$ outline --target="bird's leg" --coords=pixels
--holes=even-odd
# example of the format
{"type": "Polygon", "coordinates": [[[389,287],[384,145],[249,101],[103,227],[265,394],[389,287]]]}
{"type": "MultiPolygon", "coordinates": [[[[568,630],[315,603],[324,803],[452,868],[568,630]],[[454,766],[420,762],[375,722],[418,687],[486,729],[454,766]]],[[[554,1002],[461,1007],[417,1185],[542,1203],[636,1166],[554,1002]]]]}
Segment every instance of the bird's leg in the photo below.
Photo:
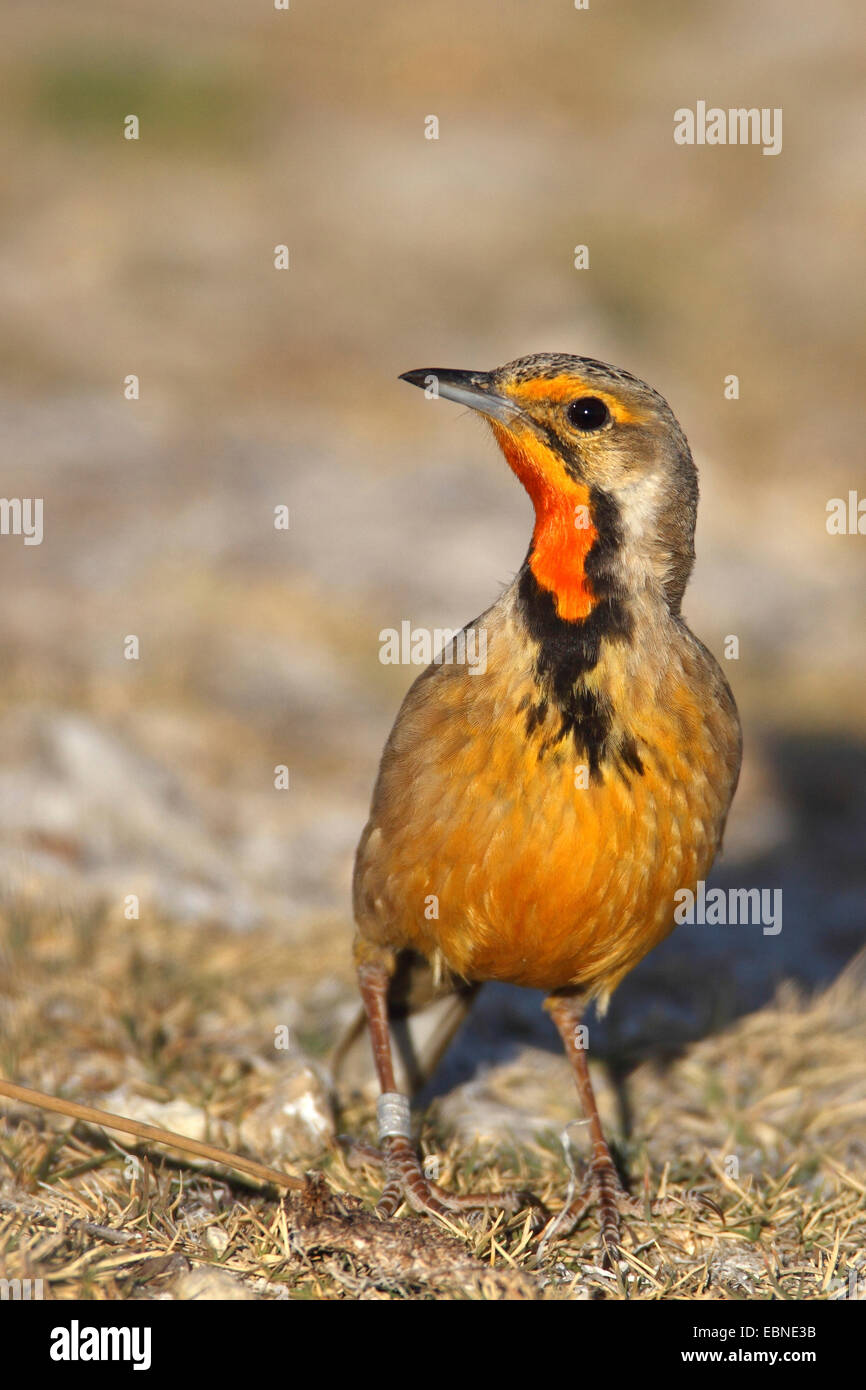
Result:
{"type": "Polygon", "coordinates": [[[584,1002],[579,995],[553,994],[545,1002],[545,1007],[550,1014],[562,1038],[567,1055],[572,1067],[581,1104],[588,1121],[591,1144],[591,1157],[584,1185],[565,1217],[563,1227],[557,1222],[557,1233],[566,1234],[573,1230],[594,1201],[598,1204],[602,1247],[610,1258],[615,1258],[620,1238],[620,1207],[633,1205],[620,1180],[604,1135],[590,1077],[586,1050],[577,1035],[584,1002]]]}
{"type": "Polygon", "coordinates": [[[377,1110],[379,1137],[385,1164],[386,1182],[377,1209],[382,1216],[392,1217],[405,1198],[413,1209],[447,1216],[448,1210],[431,1192],[411,1143],[409,1128],[409,1099],[398,1092],[393,1067],[387,1000],[390,975],[383,965],[363,964],[358,971],[359,987],[368,1022],[375,1067],[381,1090],[377,1110]]]}
{"type": "Polygon", "coordinates": [[[409,1125],[409,1099],[397,1090],[392,1057],[388,1012],[389,971],[382,965],[365,962],[358,969],[359,987],[368,1021],[375,1066],[382,1093],[377,1104],[379,1136],[385,1168],[386,1183],[377,1207],[378,1212],[385,1217],[392,1217],[404,1200],[416,1211],[447,1217],[450,1213],[474,1209],[493,1208],[513,1212],[528,1204],[537,1208],[537,1225],[539,1229],[547,1218],[546,1209],[532,1195],[518,1191],[506,1191],[495,1194],[450,1194],[425,1176],[418,1156],[412,1144],[409,1125]]]}

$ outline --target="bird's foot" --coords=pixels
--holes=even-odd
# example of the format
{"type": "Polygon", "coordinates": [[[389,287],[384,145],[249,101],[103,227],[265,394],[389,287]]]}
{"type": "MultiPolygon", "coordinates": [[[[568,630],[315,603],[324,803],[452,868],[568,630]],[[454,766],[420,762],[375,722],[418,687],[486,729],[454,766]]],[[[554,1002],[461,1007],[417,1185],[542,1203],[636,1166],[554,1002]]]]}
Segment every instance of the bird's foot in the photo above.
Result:
{"type": "Polygon", "coordinates": [[[672,1216],[688,1208],[698,1215],[714,1214],[724,1225],[724,1213],[706,1193],[691,1190],[682,1195],[671,1193],[660,1199],[640,1199],[629,1194],[623,1186],[612,1160],[597,1160],[589,1166],[580,1191],[566,1208],[548,1223],[540,1242],[541,1248],[552,1238],[560,1239],[572,1234],[593,1206],[597,1207],[604,1265],[610,1267],[619,1259],[623,1217],[672,1216]]]}
{"type": "Polygon", "coordinates": [[[626,1192],[611,1158],[593,1160],[588,1168],[581,1189],[566,1208],[547,1225],[541,1241],[542,1248],[552,1237],[563,1238],[572,1234],[592,1207],[597,1206],[602,1250],[605,1263],[610,1264],[618,1260],[621,1237],[621,1214],[636,1215],[641,1211],[640,1204],[626,1192]]]}
{"type": "Polygon", "coordinates": [[[385,1162],[386,1184],[377,1207],[378,1212],[385,1217],[393,1216],[404,1200],[415,1211],[447,1217],[452,1214],[475,1210],[494,1209],[514,1213],[529,1205],[533,1213],[533,1228],[540,1230],[550,1216],[543,1204],[529,1192],[513,1189],[492,1193],[452,1194],[426,1176],[416,1153],[409,1141],[400,1136],[391,1136],[383,1141],[385,1162]]]}
{"type": "Polygon", "coordinates": [[[415,1212],[447,1218],[469,1211],[491,1209],[514,1213],[528,1206],[532,1212],[532,1230],[539,1232],[549,1220],[549,1211],[532,1193],[515,1189],[494,1193],[455,1194],[440,1186],[424,1173],[421,1162],[410,1141],[401,1136],[389,1136],[383,1140],[381,1149],[351,1141],[349,1163],[373,1162],[382,1165],[385,1171],[385,1185],[376,1209],[383,1218],[393,1217],[404,1202],[415,1212]]]}

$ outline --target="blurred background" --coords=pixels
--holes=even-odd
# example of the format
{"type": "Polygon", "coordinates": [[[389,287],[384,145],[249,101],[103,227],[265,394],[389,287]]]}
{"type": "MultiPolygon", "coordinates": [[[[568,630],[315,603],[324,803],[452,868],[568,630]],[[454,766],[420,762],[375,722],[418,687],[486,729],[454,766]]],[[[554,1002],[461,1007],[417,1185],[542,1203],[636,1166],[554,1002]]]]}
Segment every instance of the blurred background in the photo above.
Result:
{"type": "MultiPolygon", "coordinates": [[[[755,927],[682,928],[619,991],[607,1026],[619,1034],[679,1025],[692,1035],[766,1001],[785,977],[816,985],[834,977],[863,941],[866,807],[864,537],[827,535],[826,502],[866,485],[862,462],[864,346],[863,48],[856,0],[734,0],[715,5],[496,0],[430,6],[293,0],[289,11],[219,0],[7,3],[1,71],[3,202],[0,273],[4,496],[44,498],[44,543],[0,537],[0,855],[6,910],[19,925],[34,911],[62,924],[99,921],[103,951],[163,923],[162,952],[202,955],[232,934],[281,945],[280,1013],[324,1044],[353,1008],[349,875],[383,741],[415,670],[379,663],[379,630],[402,623],[457,628],[489,604],[523,561],[531,508],[481,423],[396,381],[400,371],[427,365],[485,369],[538,350],[602,357],[643,377],[668,398],[690,439],[702,477],[697,566],[684,608],[691,625],[723,662],[743,715],[747,756],[717,882],[784,889],[784,930],[771,938],[755,927]],[[783,151],[676,146],[672,113],[697,104],[784,108],[783,151]],[[128,894],[140,897],[141,926],[123,917],[128,894]],[[291,790],[274,790],[274,765],[289,766],[291,790]],[[139,116],[140,140],[123,139],[124,117],[139,116]],[[290,530],[274,530],[274,507],[290,507],[290,530]],[[140,400],[124,399],[124,378],[140,377],[140,400]],[[274,269],[276,245],[289,246],[290,270],[274,269]],[[139,637],[140,660],[123,659],[127,635],[139,637]],[[586,244],[590,269],[574,269],[574,246],[586,244]],[[739,659],[724,660],[727,636],[739,637],[739,659]],[[739,377],[739,400],[725,399],[727,375],[739,377]],[[439,140],[424,138],[428,115],[439,118],[439,140]]],[[[451,1079],[547,1027],[532,997],[494,990],[451,1063],[451,1079]]]]}

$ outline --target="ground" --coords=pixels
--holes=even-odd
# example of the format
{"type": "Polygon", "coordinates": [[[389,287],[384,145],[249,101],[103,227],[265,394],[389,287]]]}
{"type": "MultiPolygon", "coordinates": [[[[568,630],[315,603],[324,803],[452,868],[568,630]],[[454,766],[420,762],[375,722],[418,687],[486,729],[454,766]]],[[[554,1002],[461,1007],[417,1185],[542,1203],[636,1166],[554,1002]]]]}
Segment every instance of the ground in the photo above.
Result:
{"type": "MultiPolygon", "coordinates": [[[[88,918],[23,912],[5,925],[1,948],[12,986],[4,1000],[3,1069],[47,1090],[230,1144],[264,1162],[312,1177],[307,1192],[282,1197],[236,1176],[215,1175],[86,1126],[6,1102],[0,1133],[0,1265],[6,1278],[41,1279],[48,1298],[200,1298],[831,1299],[866,1294],[866,1184],[862,1181],[866,975],[861,959],[829,989],[809,998],[786,986],[769,1005],[666,1057],[650,1045],[648,1061],[609,1051],[594,1069],[601,1107],[633,1194],[664,1207],[627,1222],[621,1263],[612,1271],[602,1267],[592,1218],[574,1236],[539,1247],[526,1213],[455,1219],[452,1228],[405,1213],[385,1223],[373,1215],[380,1177],[374,1166],[352,1167],[332,1137],[337,1130],[371,1139],[372,1106],[360,1102],[333,1114],[325,1059],[337,1000],[352,1001],[348,974],[321,991],[321,952],[340,954],[340,924],[323,924],[319,953],[304,960],[275,933],[211,930],[204,951],[197,935],[163,920],[125,937],[107,911],[88,918]],[[288,979],[312,1004],[296,1013],[288,1049],[265,1051],[260,1038],[282,1025],[288,979]],[[627,1095],[630,1133],[622,1140],[622,1094],[627,1095]],[[705,1193],[724,1215],[690,1199],[705,1193]]],[[[558,1209],[570,1183],[562,1132],[576,1116],[565,1062],[552,1052],[526,1047],[437,1101],[421,1119],[421,1146],[443,1183],[459,1191],[518,1184],[558,1209]],[[504,1139],[503,1106],[515,1141],[504,1139]]],[[[569,1158],[579,1178],[583,1157],[581,1128],[574,1126],[569,1158]]]]}

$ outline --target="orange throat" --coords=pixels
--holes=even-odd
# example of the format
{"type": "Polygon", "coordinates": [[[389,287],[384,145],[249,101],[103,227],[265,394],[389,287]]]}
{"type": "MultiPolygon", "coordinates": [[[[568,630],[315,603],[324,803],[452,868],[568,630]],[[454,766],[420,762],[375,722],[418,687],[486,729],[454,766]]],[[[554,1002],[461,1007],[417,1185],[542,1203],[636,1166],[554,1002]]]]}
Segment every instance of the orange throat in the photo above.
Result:
{"type": "Polygon", "coordinates": [[[587,556],[598,536],[591,517],[589,488],[563,475],[563,467],[540,441],[527,433],[516,436],[497,422],[491,421],[494,433],[510,466],[525,487],[534,505],[536,517],[529,559],[529,566],[540,588],[552,594],[558,616],[565,621],[577,621],[588,617],[596,600],[585,566],[587,556]]]}

